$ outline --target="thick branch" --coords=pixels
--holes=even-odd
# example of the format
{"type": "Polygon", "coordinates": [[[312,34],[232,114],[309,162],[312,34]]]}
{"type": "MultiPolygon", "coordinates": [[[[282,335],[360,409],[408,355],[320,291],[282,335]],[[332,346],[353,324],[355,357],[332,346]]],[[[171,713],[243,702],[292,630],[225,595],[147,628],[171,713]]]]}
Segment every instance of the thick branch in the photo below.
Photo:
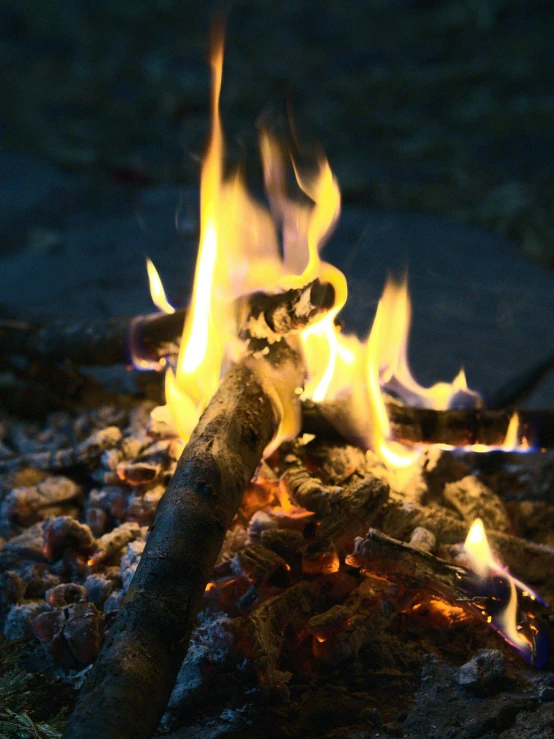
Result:
{"type": "MultiPolygon", "coordinates": [[[[31,359],[59,362],[68,359],[77,364],[92,365],[132,364],[134,358],[155,366],[162,358],[177,352],[186,316],[186,309],[181,309],[172,314],[157,313],[133,318],[125,317],[87,320],[57,319],[49,321],[36,321],[0,320],[0,347],[3,352],[23,355],[31,359]]],[[[237,301],[237,317],[241,334],[246,338],[275,339],[298,331],[307,326],[333,306],[335,295],[332,285],[316,280],[304,287],[272,295],[255,293],[237,301]]]]}
{"type": "Polygon", "coordinates": [[[94,365],[131,364],[131,346],[146,361],[156,363],[163,357],[171,353],[171,345],[179,341],[187,310],[181,309],[172,314],[159,313],[133,318],[121,317],[87,320],[57,319],[39,322],[11,321],[0,321],[0,345],[3,352],[23,355],[31,359],[59,362],[68,359],[77,364],[94,365]]]}
{"type": "MultiPolygon", "coordinates": [[[[156,518],[139,565],[116,621],[88,680],[64,735],[68,739],[138,739],[152,735],[163,713],[188,646],[189,639],[205,588],[228,528],[240,504],[244,489],[260,461],[263,451],[277,430],[278,417],[257,368],[246,358],[230,370],[202,416],[182,455],[173,478],[159,505],[156,518]]],[[[284,341],[271,351],[272,368],[288,379],[291,399],[303,373],[298,356],[284,341]]]]}

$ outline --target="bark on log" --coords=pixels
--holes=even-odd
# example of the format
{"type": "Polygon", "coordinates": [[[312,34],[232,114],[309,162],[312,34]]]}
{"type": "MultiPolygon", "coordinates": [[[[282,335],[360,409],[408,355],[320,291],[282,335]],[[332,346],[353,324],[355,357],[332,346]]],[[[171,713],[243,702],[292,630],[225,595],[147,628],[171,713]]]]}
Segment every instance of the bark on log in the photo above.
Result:
{"type": "MultiPolygon", "coordinates": [[[[488,446],[503,446],[513,412],[503,410],[483,410],[479,409],[463,410],[456,409],[439,411],[419,408],[411,408],[396,404],[388,404],[388,410],[395,440],[411,444],[444,444],[454,446],[469,446],[477,444],[488,446]]],[[[554,409],[546,410],[519,410],[519,438],[525,440],[529,447],[535,449],[550,448],[554,447],[554,409]]]]}
{"type": "MultiPolygon", "coordinates": [[[[464,448],[472,445],[503,446],[513,412],[505,410],[468,409],[435,410],[409,407],[393,402],[388,402],[387,409],[393,432],[394,440],[410,445],[427,444],[441,444],[464,448]]],[[[345,417],[348,407],[345,401],[334,401],[318,404],[308,401],[303,403],[303,423],[302,430],[330,441],[336,441],[344,437],[343,428],[347,428],[345,417]]],[[[519,439],[524,439],[531,449],[554,448],[554,409],[540,410],[519,410],[519,439]]],[[[350,436],[346,440],[352,443],[354,439],[350,436]]]]}
{"type": "MultiPolygon", "coordinates": [[[[240,504],[244,490],[277,428],[278,420],[267,386],[250,359],[245,359],[230,370],[202,416],[179,462],[173,478],[158,507],[157,515],[137,570],[116,621],[86,684],[64,734],[65,739],[141,739],[152,735],[163,713],[188,646],[189,639],[205,588],[228,528],[240,504]]],[[[288,379],[291,398],[302,379],[303,370],[298,355],[283,341],[271,350],[272,369],[288,379]]]]}
{"type": "Polygon", "coordinates": [[[181,309],[172,314],[157,313],[133,318],[123,317],[87,320],[58,318],[50,321],[0,321],[0,348],[5,353],[21,354],[31,359],[58,362],[68,359],[80,365],[95,365],[132,364],[131,345],[138,352],[141,358],[154,364],[169,353],[168,347],[180,339],[187,310],[181,309]]]}
{"type": "MultiPolygon", "coordinates": [[[[95,365],[132,364],[134,357],[154,366],[164,357],[177,352],[187,311],[184,307],[171,314],[157,313],[132,318],[124,317],[88,320],[59,318],[49,321],[0,320],[0,349],[5,353],[21,354],[31,359],[59,362],[68,359],[79,365],[95,365]]],[[[255,293],[237,301],[237,318],[242,336],[258,339],[279,338],[303,329],[333,306],[335,297],[334,290],[330,284],[316,280],[304,287],[273,295],[255,293]]]]}
{"type": "Polygon", "coordinates": [[[333,286],[328,283],[322,283],[317,279],[303,287],[272,295],[261,292],[255,293],[237,302],[239,333],[243,338],[266,339],[292,334],[310,325],[318,315],[329,310],[334,305],[335,293],[333,286]]]}

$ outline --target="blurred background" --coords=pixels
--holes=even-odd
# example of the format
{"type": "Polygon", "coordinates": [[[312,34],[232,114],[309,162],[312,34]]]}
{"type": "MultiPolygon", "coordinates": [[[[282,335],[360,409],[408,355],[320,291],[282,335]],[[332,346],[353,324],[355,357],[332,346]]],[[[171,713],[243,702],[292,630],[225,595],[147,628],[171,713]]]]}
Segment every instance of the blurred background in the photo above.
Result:
{"type": "Polygon", "coordinates": [[[229,148],[250,163],[256,161],[256,123],[262,116],[276,120],[292,111],[301,140],[316,142],[325,150],[339,178],[345,201],[386,209],[427,211],[482,225],[506,237],[526,256],[548,267],[554,266],[554,84],[554,4],[543,0],[299,0],[235,0],[226,4],[185,0],[1,0],[0,7],[0,131],[3,150],[37,154],[69,172],[86,173],[131,187],[164,183],[198,184],[199,160],[207,133],[209,72],[206,63],[210,23],[215,10],[223,8],[228,15],[222,107],[229,148]]]}
{"type": "MultiPolygon", "coordinates": [[[[198,242],[198,188],[201,158],[209,127],[209,39],[212,18],[223,10],[228,18],[221,107],[230,163],[241,163],[254,190],[261,191],[257,131],[261,123],[285,132],[290,126],[306,151],[325,150],[340,183],[344,205],[339,227],[323,255],[346,273],[350,294],[343,316],[348,330],[367,335],[388,268],[408,268],[415,315],[410,355],[417,378],[426,383],[453,378],[463,363],[471,386],[491,390],[551,353],[554,343],[554,3],[537,0],[243,0],[223,3],[171,0],[0,0],[0,319],[38,313],[96,317],[152,311],[143,257],[152,257],[175,305],[188,302],[198,242]]],[[[554,404],[553,377],[535,398],[537,404],[554,404]]]]}

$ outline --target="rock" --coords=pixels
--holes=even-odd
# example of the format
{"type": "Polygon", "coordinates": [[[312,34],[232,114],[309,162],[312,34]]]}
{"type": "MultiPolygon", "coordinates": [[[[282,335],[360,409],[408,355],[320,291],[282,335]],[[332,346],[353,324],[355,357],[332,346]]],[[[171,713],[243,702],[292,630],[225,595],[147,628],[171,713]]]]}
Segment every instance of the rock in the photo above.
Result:
{"type": "Polygon", "coordinates": [[[455,674],[456,681],[459,685],[472,692],[478,695],[483,695],[498,689],[506,677],[506,661],[504,656],[500,651],[492,649],[485,649],[480,651],[468,662],[461,667],[455,674]]]}

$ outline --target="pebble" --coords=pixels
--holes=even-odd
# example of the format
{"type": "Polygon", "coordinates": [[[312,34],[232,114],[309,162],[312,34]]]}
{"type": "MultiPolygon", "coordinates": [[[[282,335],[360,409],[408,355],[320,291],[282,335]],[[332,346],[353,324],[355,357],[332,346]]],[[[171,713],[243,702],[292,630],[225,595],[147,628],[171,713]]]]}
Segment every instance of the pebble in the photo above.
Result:
{"type": "Polygon", "coordinates": [[[468,662],[461,667],[455,674],[456,682],[462,687],[477,694],[483,694],[497,688],[506,676],[506,661],[504,656],[499,650],[489,649],[485,649],[480,651],[468,662]]]}

